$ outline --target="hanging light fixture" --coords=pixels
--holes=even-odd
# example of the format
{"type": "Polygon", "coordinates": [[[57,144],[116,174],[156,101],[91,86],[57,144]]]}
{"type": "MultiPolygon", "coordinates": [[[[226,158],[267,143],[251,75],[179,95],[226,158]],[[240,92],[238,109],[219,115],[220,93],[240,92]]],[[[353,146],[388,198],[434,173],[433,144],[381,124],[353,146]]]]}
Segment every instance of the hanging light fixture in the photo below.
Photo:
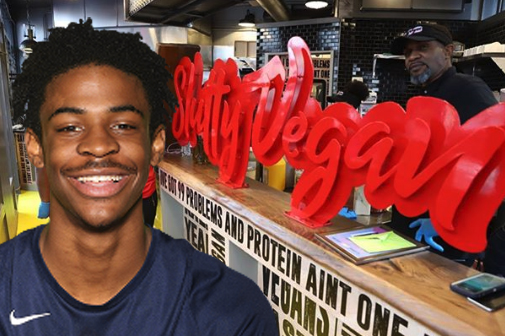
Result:
{"type": "Polygon", "coordinates": [[[328,6],[328,2],[326,1],[319,1],[321,0],[316,1],[310,0],[305,3],[306,8],[307,7],[313,9],[319,9],[324,8],[328,6]]]}
{"type": "Polygon", "coordinates": [[[238,25],[242,27],[255,27],[255,15],[249,12],[251,11],[247,10],[247,12],[244,18],[239,21],[238,25]]]}
{"type": "Polygon", "coordinates": [[[33,47],[36,43],[33,29],[34,25],[31,25],[30,21],[29,10],[29,0],[26,1],[27,15],[27,30],[24,36],[26,39],[22,41],[20,45],[20,50],[26,55],[30,55],[33,51],[33,47]]]}

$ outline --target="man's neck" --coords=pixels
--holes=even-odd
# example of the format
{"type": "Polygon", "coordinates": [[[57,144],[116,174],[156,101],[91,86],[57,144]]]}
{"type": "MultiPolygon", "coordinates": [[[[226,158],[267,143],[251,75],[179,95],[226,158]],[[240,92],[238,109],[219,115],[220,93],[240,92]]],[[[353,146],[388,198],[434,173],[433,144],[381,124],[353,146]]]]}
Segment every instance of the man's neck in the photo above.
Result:
{"type": "Polygon", "coordinates": [[[432,75],[429,79],[423,86],[426,86],[434,82],[443,76],[444,73],[452,67],[452,65],[450,62],[446,67],[441,70],[436,74],[432,75]]]}
{"type": "Polygon", "coordinates": [[[40,249],[44,260],[49,270],[58,283],[73,297],[79,301],[92,305],[101,305],[110,300],[124,288],[140,270],[146,258],[152,238],[151,230],[143,224],[141,211],[139,216],[130,216],[129,220],[123,224],[104,232],[95,232],[67,223],[61,223],[52,220],[42,233],[40,240],[40,249]],[[134,220],[130,217],[139,217],[134,220]]]}

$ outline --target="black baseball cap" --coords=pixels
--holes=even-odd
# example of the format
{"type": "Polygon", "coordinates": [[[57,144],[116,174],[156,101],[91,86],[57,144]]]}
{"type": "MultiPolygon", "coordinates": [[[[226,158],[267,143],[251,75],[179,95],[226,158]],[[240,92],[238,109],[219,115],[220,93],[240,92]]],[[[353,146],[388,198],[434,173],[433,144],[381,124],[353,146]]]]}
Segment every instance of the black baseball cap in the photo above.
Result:
{"type": "Polygon", "coordinates": [[[431,41],[435,40],[441,43],[445,46],[453,42],[452,36],[449,30],[444,26],[436,24],[421,24],[407,30],[398,37],[394,39],[392,44],[391,49],[392,54],[399,55],[403,54],[405,46],[408,41],[431,41]]]}

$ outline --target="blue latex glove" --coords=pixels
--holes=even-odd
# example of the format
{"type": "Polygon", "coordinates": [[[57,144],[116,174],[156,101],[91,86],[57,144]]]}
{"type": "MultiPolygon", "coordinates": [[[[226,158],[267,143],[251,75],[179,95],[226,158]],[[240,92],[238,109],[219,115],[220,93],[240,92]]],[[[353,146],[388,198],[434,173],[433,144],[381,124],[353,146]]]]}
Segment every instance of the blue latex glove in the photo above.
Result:
{"type": "Polygon", "coordinates": [[[38,218],[42,219],[49,218],[50,202],[41,202],[39,206],[38,214],[38,218]]]}
{"type": "Polygon", "coordinates": [[[357,217],[356,213],[352,210],[350,210],[346,207],[344,207],[340,210],[339,215],[350,219],[356,219],[357,217]]]}
{"type": "Polygon", "coordinates": [[[430,219],[426,218],[422,218],[414,221],[409,226],[409,228],[414,228],[419,227],[415,235],[415,239],[421,242],[424,235],[425,242],[433,248],[443,253],[444,248],[433,240],[433,238],[439,236],[439,235],[435,230],[430,219]]]}

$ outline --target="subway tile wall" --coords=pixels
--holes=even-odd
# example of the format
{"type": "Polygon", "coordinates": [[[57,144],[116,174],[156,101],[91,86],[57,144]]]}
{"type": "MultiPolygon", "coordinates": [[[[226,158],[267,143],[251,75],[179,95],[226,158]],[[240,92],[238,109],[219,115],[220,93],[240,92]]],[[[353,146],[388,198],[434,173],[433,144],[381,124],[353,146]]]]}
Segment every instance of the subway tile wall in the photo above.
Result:
{"type": "MultiPolygon", "coordinates": [[[[335,50],[333,93],[337,92],[353,77],[363,77],[365,83],[373,90],[377,92],[378,102],[393,101],[405,106],[408,99],[420,92],[418,88],[410,83],[408,74],[405,69],[403,60],[385,59],[378,59],[373,72],[374,54],[390,53],[390,46],[394,38],[405,29],[414,26],[420,22],[415,20],[361,19],[345,19],[340,22],[258,29],[257,36],[257,56],[258,66],[264,66],[264,54],[271,52],[286,52],[288,39],[293,36],[300,36],[305,40],[311,50],[335,50]]],[[[462,42],[468,47],[498,41],[505,44],[505,19],[492,25],[471,21],[435,21],[438,23],[447,26],[453,34],[454,40],[462,42]]],[[[482,77],[494,91],[505,86],[505,76],[501,70],[491,62],[483,60],[471,63],[455,63],[459,71],[476,75],[482,77]]]]}
{"type": "MultiPolygon", "coordinates": [[[[491,24],[484,21],[482,24],[479,24],[479,28],[476,33],[476,40],[477,44],[482,44],[491,43],[496,41],[501,43],[505,43],[505,12],[500,14],[501,19],[493,21],[495,22],[491,24]]],[[[469,46],[475,46],[475,44],[469,46]]]]}
{"type": "MultiPolygon", "coordinates": [[[[505,87],[505,75],[503,70],[493,61],[489,58],[483,58],[468,62],[456,63],[457,69],[465,73],[470,73],[483,78],[493,91],[497,91],[505,87]]],[[[480,24],[475,35],[475,41],[468,47],[496,42],[505,43],[505,13],[499,14],[500,19],[495,20],[491,23],[485,21],[480,24]]]]}
{"type": "Polygon", "coordinates": [[[310,24],[291,26],[261,28],[257,30],[257,69],[265,65],[265,58],[267,53],[276,53],[287,52],[287,44],[290,38],[294,36],[299,36],[306,42],[311,51],[333,51],[334,60],[333,73],[333,83],[332,92],[336,92],[337,88],[337,82],[339,67],[339,49],[341,37],[340,34],[340,22],[310,24]]]}

